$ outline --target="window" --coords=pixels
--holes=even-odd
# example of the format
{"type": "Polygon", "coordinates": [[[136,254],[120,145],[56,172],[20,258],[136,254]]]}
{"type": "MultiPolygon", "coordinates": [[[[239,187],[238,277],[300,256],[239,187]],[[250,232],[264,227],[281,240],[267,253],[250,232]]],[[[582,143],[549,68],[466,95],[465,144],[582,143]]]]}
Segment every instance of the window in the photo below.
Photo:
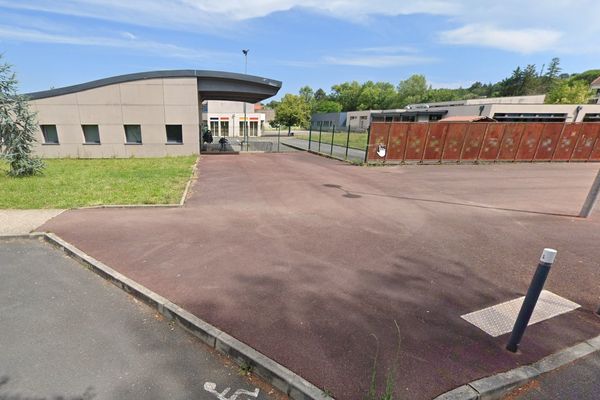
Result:
{"type": "Polygon", "coordinates": [[[257,136],[258,134],[258,121],[250,121],[249,125],[249,131],[248,135],[251,136],[257,136]]]}
{"type": "Polygon", "coordinates": [[[40,125],[42,132],[44,140],[44,144],[59,144],[58,135],[56,125],[40,125]]]}
{"type": "Polygon", "coordinates": [[[587,113],[584,115],[583,122],[600,122],[600,113],[587,113]]]}
{"type": "Polygon", "coordinates": [[[239,136],[244,136],[244,123],[245,122],[241,121],[239,123],[239,136]]]}
{"type": "Polygon", "coordinates": [[[139,125],[124,125],[125,130],[126,142],[128,144],[142,144],[142,139],[141,126],[139,125]]]}
{"type": "Polygon", "coordinates": [[[84,143],[87,144],[100,144],[99,128],[98,125],[82,125],[82,128],[84,136],[84,143]]]}
{"type": "Polygon", "coordinates": [[[429,121],[438,121],[442,119],[442,115],[438,114],[430,114],[429,117],[429,121]]]}
{"type": "Polygon", "coordinates": [[[567,113],[495,113],[493,117],[495,119],[499,122],[565,122],[567,117],[567,113]]]}
{"type": "Polygon", "coordinates": [[[220,121],[220,136],[229,136],[229,121],[220,121]]]}
{"type": "Polygon", "coordinates": [[[210,123],[210,130],[212,135],[214,136],[218,136],[219,134],[219,124],[217,120],[211,120],[210,123]]]}
{"type": "Polygon", "coordinates": [[[182,134],[182,125],[166,125],[166,127],[167,143],[178,144],[179,144],[183,143],[182,134]]]}

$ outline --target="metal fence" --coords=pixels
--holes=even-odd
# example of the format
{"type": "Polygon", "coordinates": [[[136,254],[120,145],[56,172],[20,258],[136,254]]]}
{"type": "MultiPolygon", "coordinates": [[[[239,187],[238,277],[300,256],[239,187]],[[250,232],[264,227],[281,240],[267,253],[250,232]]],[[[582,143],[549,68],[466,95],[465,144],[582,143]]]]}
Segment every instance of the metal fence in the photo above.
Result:
{"type": "MultiPolygon", "coordinates": [[[[349,127],[338,128],[334,125],[326,127],[321,126],[316,129],[310,128],[308,132],[304,132],[300,134],[296,134],[296,144],[309,151],[329,156],[338,159],[354,162],[363,162],[368,141],[368,133],[351,131],[349,127]],[[299,140],[305,141],[306,143],[299,142],[299,140]]],[[[285,141],[289,143],[289,138],[285,141]]]]}
{"type": "Polygon", "coordinates": [[[447,122],[417,123],[395,122],[374,122],[371,126],[365,161],[374,163],[427,162],[554,161],[600,161],[600,123],[503,123],[493,122],[487,123],[471,122],[465,123],[447,122]]]}

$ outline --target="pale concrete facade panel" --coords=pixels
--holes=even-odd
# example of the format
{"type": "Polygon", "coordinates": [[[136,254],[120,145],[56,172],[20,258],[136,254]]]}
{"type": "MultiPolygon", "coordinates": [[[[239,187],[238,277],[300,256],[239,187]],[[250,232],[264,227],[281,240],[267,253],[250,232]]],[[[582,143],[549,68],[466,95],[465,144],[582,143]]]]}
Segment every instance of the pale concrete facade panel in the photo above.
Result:
{"type": "MultiPolygon", "coordinates": [[[[39,124],[54,126],[46,131],[51,139],[45,144],[41,126],[38,132],[39,143],[34,144],[36,153],[43,157],[76,157],[89,158],[112,157],[154,157],[198,154],[200,149],[200,126],[202,119],[201,98],[220,99],[236,98],[245,101],[258,101],[276,94],[282,83],[259,77],[216,71],[190,70],[170,71],[157,71],[117,76],[73,86],[29,94],[31,109],[37,113],[39,124]],[[141,132],[141,144],[127,143],[125,125],[139,125],[141,132]],[[167,143],[167,125],[181,125],[181,133],[171,130],[169,143],[167,143]],[[51,143],[55,127],[59,143],[51,143]],[[85,129],[89,139],[87,143],[82,125],[94,125],[85,129]]],[[[130,131],[131,142],[138,142],[138,132],[135,128],[130,131]]],[[[230,128],[232,133],[237,127],[232,118],[230,128]]],[[[232,101],[221,101],[222,105],[231,105],[232,101]]],[[[246,109],[253,111],[253,105],[249,104],[246,109]]],[[[256,118],[259,124],[262,118],[256,118]]]]}

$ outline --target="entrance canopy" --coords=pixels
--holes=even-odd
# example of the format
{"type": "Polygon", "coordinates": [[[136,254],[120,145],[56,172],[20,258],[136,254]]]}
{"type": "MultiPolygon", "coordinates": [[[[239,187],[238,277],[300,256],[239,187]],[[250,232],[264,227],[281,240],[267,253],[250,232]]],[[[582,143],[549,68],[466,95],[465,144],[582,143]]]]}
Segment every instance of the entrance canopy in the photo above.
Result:
{"type": "Polygon", "coordinates": [[[243,74],[218,71],[196,70],[170,70],[166,71],[154,71],[115,76],[76,85],[26,94],[32,100],[74,93],[109,85],[149,79],[166,78],[188,78],[193,77],[197,78],[199,95],[201,100],[226,100],[256,103],[275,95],[281,87],[282,82],[266,78],[243,74]]]}

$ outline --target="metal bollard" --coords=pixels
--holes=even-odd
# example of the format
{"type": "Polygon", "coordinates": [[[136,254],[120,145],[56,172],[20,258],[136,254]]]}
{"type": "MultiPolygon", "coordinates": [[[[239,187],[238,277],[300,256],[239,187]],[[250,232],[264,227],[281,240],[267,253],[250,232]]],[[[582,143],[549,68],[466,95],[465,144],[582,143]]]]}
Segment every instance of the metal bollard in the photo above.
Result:
{"type": "Polygon", "coordinates": [[[507,345],[506,349],[512,352],[516,352],[535,307],[557,253],[555,249],[545,248],[543,252],[536,270],[520,310],[507,345]]]}

